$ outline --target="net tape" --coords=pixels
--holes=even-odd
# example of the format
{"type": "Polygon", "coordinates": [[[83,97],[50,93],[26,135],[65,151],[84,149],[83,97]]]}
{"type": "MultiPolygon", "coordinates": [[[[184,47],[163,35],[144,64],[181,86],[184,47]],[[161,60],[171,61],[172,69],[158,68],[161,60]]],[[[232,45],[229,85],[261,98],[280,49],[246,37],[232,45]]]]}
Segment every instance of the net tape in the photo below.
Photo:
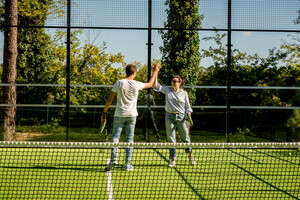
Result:
{"type": "Polygon", "coordinates": [[[0,141],[0,147],[4,148],[9,147],[17,147],[22,148],[26,147],[33,148],[89,148],[189,148],[210,149],[221,148],[238,149],[243,148],[247,149],[264,148],[276,149],[289,148],[300,148],[300,142],[276,143],[127,143],[119,142],[121,143],[101,142],[39,142],[17,141],[0,141]]]}

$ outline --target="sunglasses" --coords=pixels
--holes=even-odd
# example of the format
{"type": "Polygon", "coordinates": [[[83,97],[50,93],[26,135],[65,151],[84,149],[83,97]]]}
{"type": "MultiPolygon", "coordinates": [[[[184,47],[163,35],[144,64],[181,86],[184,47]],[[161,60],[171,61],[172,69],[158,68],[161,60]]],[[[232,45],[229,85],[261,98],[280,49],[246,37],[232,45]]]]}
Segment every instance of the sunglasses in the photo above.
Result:
{"type": "Polygon", "coordinates": [[[181,81],[172,80],[173,83],[178,83],[176,82],[180,83],[181,81]]]}

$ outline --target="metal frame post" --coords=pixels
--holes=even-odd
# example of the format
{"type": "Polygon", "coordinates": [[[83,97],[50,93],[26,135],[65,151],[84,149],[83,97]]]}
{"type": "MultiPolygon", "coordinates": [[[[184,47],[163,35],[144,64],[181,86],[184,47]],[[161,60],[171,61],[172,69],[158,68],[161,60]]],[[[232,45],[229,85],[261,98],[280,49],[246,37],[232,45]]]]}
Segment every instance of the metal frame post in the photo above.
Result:
{"type": "Polygon", "coordinates": [[[69,137],[70,129],[70,63],[71,45],[71,0],[68,0],[67,3],[67,40],[66,44],[67,48],[67,53],[66,57],[67,61],[66,66],[66,140],[69,141],[70,141],[70,135],[69,137]]]}
{"type": "Polygon", "coordinates": [[[227,47],[227,89],[226,108],[226,141],[229,142],[229,137],[228,137],[230,130],[230,116],[231,106],[230,108],[231,100],[231,69],[232,71],[231,64],[231,46],[232,48],[231,39],[232,38],[231,31],[231,26],[232,8],[232,1],[230,0],[228,0],[228,24],[227,47]]]}

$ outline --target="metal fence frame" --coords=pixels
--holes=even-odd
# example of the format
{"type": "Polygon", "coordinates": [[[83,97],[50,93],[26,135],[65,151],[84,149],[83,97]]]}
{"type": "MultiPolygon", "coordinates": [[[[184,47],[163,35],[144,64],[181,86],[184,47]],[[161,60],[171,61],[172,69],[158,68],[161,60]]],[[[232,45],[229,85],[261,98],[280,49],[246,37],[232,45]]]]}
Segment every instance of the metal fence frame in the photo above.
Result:
{"type": "MultiPolygon", "coordinates": [[[[51,87],[57,86],[66,88],[66,105],[50,105],[55,107],[66,107],[67,136],[67,140],[69,140],[70,116],[70,108],[75,106],[70,105],[70,87],[78,87],[75,85],[70,85],[70,66],[71,40],[71,33],[72,29],[97,29],[136,30],[147,30],[148,34],[148,38],[147,45],[148,49],[147,51],[148,79],[150,79],[151,71],[151,63],[152,53],[151,49],[152,43],[152,30],[167,30],[168,28],[157,28],[152,27],[153,10],[152,9],[153,4],[153,0],[148,0],[148,27],[133,28],[131,27],[100,27],[96,26],[92,27],[84,26],[72,26],[71,20],[72,12],[72,4],[74,0],[66,0],[67,4],[66,15],[67,26],[26,26],[28,25],[11,26],[9,27],[28,28],[62,28],[66,29],[67,33],[66,50],[67,48],[66,67],[67,72],[66,79],[66,85],[51,85],[51,87]]],[[[263,29],[238,29],[232,28],[232,8],[233,0],[223,0],[227,2],[227,28],[209,28],[193,29],[199,31],[222,31],[227,32],[227,86],[189,86],[187,87],[208,88],[226,89],[227,93],[226,106],[222,106],[222,108],[226,109],[226,136],[228,136],[230,129],[230,114],[229,114],[232,109],[254,109],[252,108],[261,109],[300,109],[300,107],[259,107],[232,106],[230,101],[231,91],[234,89],[288,89],[299,90],[300,87],[254,87],[232,86],[231,81],[232,78],[231,73],[231,62],[232,32],[244,31],[263,32],[287,32],[296,33],[300,30],[293,30],[263,29]]],[[[193,106],[196,108],[220,108],[220,106],[193,106]]],[[[80,87],[112,87],[108,85],[104,86],[102,85],[92,86],[84,85],[80,85],[80,87]]],[[[23,84],[0,84],[0,86],[21,86],[25,84],[23,84]]],[[[50,86],[47,84],[26,84],[28,86],[50,86]]],[[[30,105],[18,105],[9,105],[11,106],[22,107],[26,107],[30,105]]],[[[298,25],[300,16],[293,22],[298,25]]],[[[0,108],[8,105],[6,104],[0,104],[0,108]]],[[[44,107],[49,105],[34,105],[37,106],[44,107]]],[[[148,90],[148,94],[150,94],[150,90],[148,90]]],[[[0,27],[5,27],[2,24],[0,27]]],[[[89,108],[89,105],[84,106],[89,108]]],[[[31,103],[30,106],[34,106],[31,103]]],[[[102,105],[97,107],[103,107],[102,105]]]]}

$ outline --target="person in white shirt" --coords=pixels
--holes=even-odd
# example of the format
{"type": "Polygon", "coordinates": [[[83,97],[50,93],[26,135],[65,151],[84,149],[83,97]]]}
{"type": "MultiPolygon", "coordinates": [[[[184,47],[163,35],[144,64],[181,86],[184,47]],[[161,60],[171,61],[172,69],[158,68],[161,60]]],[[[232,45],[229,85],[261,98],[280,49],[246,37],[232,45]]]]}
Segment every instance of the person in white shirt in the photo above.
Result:
{"type": "MultiPolygon", "coordinates": [[[[166,134],[167,138],[167,142],[176,143],[176,131],[178,130],[181,140],[185,143],[189,143],[191,142],[189,134],[189,125],[186,123],[187,115],[191,115],[193,111],[190,105],[189,98],[187,92],[182,89],[184,80],[180,75],[175,75],[172,79],[171,83],[172,87],[161,86],[157,81],[157,78],[155,78],[154,86],[153,87],[155,91],[161,92],[165,94],[165,112],[166,112],[165,116],[166,134]]],[[[169,167],[175,167],[176,163],[176,148],[169,148],[170,157],[169,167]]],[[[191,165],[196,165],[195,159],[192,154],[192,148],[188,148],[184,150],[188,153],[189,160],[191,165]]]]}
{"type": "MultiPolygon", "coordinates": [[[[126,135],[126,142],[130,143],[134,143],[134,133],[136,121],[136,117],[138,116],[137,107],[137,100],[139,91],[145,88],[149,88],[153,86],[154,80],[157,75],[160,68],[160,64],[158,63],[154,65],[152,76],[147,84],[133,79],[136,77],[137,70],[137,66],[130,64],[126,66],[126,73],[127,77],[116,82],[113,87],[110,95],[106,102],[103,112],[101,116],[101,120],[103,123],[106,119],[106,114],[115,96],[117,96],[117,102],[114,117],[112,135],[112,142],[118,144],[122,130],[125,129],[126,135]]],[[[131,147],[126,149],[125,163],[124,170],[133,170],[134,168],[131,163],[133,150],[131,147]]],[[[112,148],[111,159],[109,163],[106,167],[106,171],[110,171],[117,164],[118,150],[117,148],[112,148]]]]}

